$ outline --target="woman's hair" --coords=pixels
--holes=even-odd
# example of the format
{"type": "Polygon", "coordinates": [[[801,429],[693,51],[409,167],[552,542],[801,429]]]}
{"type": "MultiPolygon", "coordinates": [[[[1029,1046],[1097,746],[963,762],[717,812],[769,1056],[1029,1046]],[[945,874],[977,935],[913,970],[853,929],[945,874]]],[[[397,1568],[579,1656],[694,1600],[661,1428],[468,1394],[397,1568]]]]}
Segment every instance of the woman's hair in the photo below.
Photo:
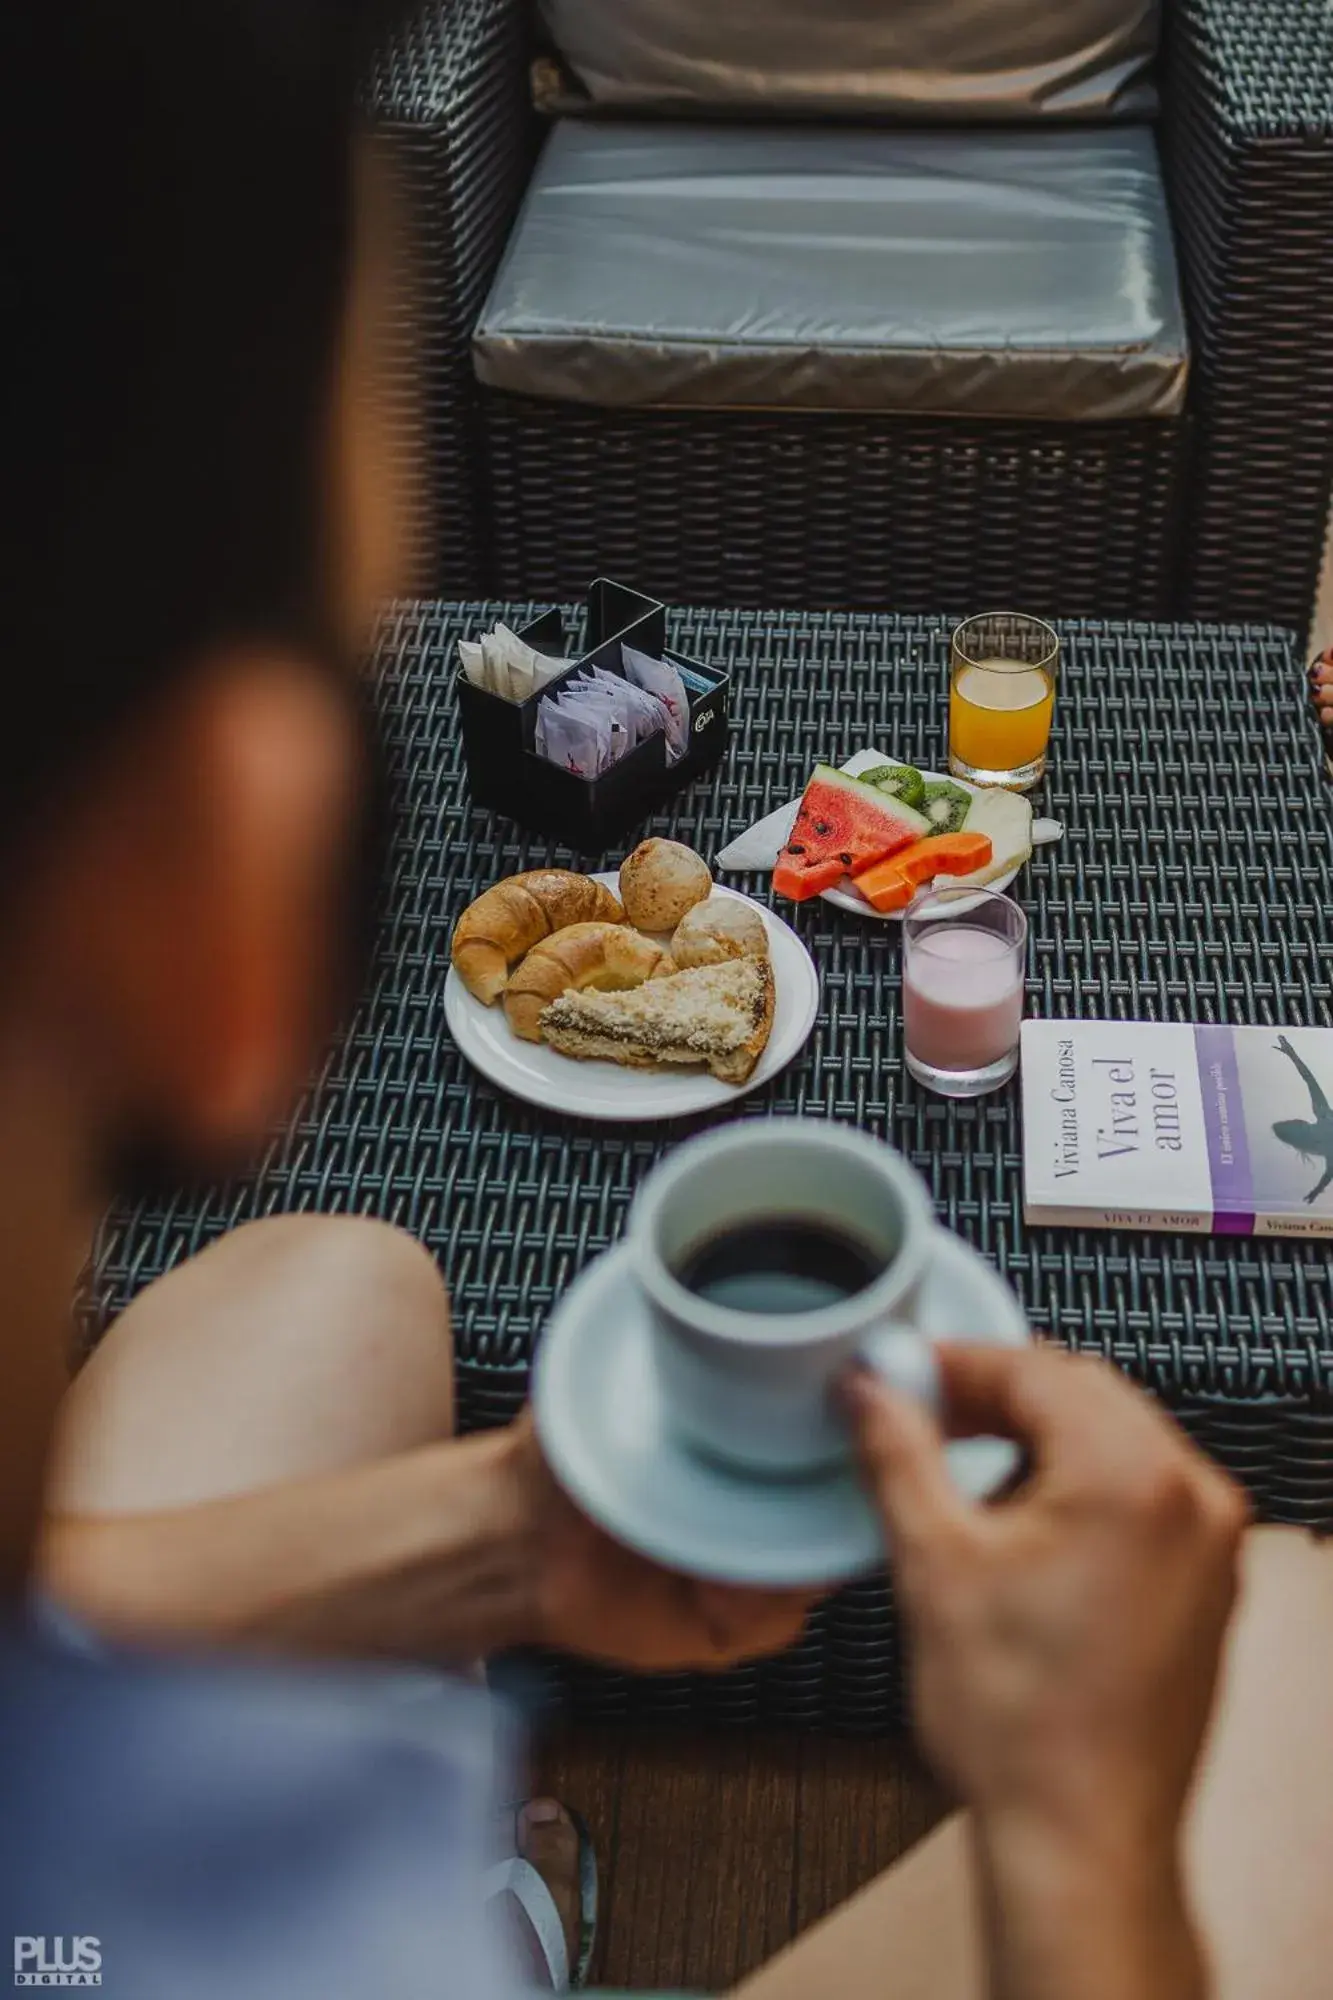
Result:
{"type": "Polygon", "coordinates": [[[6,374],[3,455],[10,496],[1,662],[7,711],[0,719],[0,845],[7,849],[33,808],[73,781],[92,752],[211,647],[235,638],[283,638],[317,653],[329,651],[333,385],[352,252],[355,91],[382,9],[333,0],[7,0],[0,32],[5,80],[4,285],[21,337],[6,374]]]}

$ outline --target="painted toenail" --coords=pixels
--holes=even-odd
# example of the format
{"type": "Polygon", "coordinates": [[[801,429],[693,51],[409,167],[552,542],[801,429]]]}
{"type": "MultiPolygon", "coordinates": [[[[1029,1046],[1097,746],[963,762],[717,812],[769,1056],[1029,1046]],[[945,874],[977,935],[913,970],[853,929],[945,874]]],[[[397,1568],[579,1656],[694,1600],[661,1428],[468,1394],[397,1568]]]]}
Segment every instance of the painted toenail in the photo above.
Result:
{"type": "Polygon", "coordinates": [[[525,1818],[530,1826],[548,1826],[559,1822],[560,1810],[556,1802],[549,1800],[534,1800],[525,1807],[525,1818]]]}

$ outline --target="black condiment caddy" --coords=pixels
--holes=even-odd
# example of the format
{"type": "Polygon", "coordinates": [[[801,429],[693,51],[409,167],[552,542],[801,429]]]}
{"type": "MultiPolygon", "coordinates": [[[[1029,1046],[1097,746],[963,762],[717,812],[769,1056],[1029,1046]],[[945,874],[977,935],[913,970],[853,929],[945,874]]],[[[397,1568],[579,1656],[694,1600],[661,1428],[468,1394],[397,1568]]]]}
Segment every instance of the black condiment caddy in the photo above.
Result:
{"type": "MultiPolygon", "coordinates": [[[[723,669],[682,656],[666,645],[666,605],[623,585],[600,578],[591,585],[587,601],[584,651],[569,660],[568,669],[523,703],[513,702],[472,685],[459,665],[455,682],[468,778],[473,801],[583,852],[598,853],[650,816],[672,794],[717,761],[725,749],[729,725],[730,675],[723,669]],[[668,765],[665,736],[655,733],[595,779],[583,779],[536,754],[535,739],[539,703],[594,666],[623,678],[622,644],[669,663],[708,684],[706,689],[687,688],[690,705],[688,746],[681,760],[668,765]]],[[[552,608],[519,630],[518,637],[545,656],[564,657],[569,641],[560,611],[552,608]]]]}

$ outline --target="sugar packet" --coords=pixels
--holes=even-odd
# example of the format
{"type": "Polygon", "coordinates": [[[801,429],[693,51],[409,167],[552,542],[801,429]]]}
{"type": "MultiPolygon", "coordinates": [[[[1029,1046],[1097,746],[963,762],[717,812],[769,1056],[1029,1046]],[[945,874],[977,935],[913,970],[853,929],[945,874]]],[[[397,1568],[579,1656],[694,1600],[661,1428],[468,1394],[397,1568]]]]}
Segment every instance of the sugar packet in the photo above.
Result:
{"type": "Polygon", "coordinates": [[[457,644],[457,651],[467,680],[473,685],[483,689],[489,688],[490,684],[482,643],[459,640],[457,644]]]}
{"type": "Polygon", "coordinates": [[[499,622],[478,641],[458,641],[458,653],[466,678],[474,685],[509,701],[523,702],[569,668],[570,661],[540,654],[503,623],[499,622]]]}

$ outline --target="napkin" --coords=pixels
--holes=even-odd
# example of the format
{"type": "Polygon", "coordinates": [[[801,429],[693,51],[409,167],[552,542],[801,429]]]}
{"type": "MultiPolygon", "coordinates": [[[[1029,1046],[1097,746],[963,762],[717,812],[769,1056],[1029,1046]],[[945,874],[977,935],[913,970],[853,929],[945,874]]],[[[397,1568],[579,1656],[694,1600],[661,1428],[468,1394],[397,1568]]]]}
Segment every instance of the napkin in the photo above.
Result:
{"type": "Polygon", "coordinates": [[[771,872],[776,865],[779,853],[790,838],[801,800],[795,799],[775,809],[735,839],[715,857],[715,866],[727,872],[771,872]]]}

